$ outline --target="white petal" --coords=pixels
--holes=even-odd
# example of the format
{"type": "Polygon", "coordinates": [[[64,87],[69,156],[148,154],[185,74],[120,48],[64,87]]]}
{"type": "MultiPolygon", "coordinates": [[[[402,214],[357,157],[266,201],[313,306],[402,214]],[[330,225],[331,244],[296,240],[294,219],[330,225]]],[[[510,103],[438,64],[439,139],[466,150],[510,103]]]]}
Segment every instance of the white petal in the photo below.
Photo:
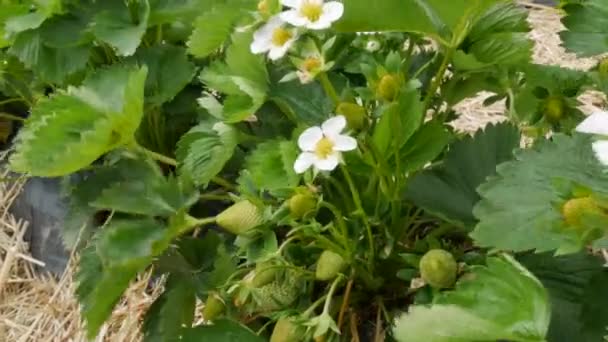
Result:
{"type": "Polygon", "coordinates": [[[308,19],[303,16],[296,10],[289,10],[283,12],[279,14],[280,18],[286,22],[294,26],[304,26],[309,22],[308,19]]]}
{"type": "Polygon", "coordinates": [[[309,22],[306,24],[306,28],[313,30],[323,30],[328,28],[331,27],[331,23],[329,20],[325,20],[322,15],[317,21],[313,22],[309,22]]]}
{"type": "Polygon", "coordinates": [[[271,40],[273,33],[275,29],[284,25],[285,21],[282,20],[279,15],[274,15],[276,16],[271,17],[267,22],[256,31],[254,33],[254,39],[262,39],[271,40]]]}
{"type": "Polygon", "coordinates": [[[250,49],[253,54],[257,54],[266,52],[270,50],[271,46],[271,42],[265,39],[254,39],[250,46],[250,49]]]}
{"type": "Polygon", "coordinates": [[[334,148],[334,149],[338,151],[348,151],[355,150],[357,147],[357,143],[356,139],[346,135],[339,135],[333,138],[334,148]]]}
{"type": "Polygon", "coordinates": [[[271,47],[268,55],[271,60],[277,60],[283,57],[286,53],[290,46],[286,44],[280,47],[274,46],[271,47]]]}
{"type": "Polygon", "coordinates": [[[600,140],[602,141],[597,141],[592,144],[592,147],[598,160],[603,164],[608,166],[608,141],[606,140],[600,140]]]}
{"type": "Polygon", "coordinates": [[[302,152],[298,157],[294,164],[294,171],[299,174],[304,172],[310,168],[313,164],[316,159],[315,155],[313,153],[307,152],[302,152]]]}
{"type": "Polygon", "coordinates": [[[330,154],[326,159],[321,159],[315,158],[313,165],[318,169],[324,171],[330,171],[335,169],[339,163],[340,159],[340,152],[330,154]]]}
{"type": "Polygon", "coordinates": [[[576,127],[576,131],[583,133],[602,135],[608,136],[608,112],[599,112],[592,114],[576,127]]]}
{"type": "Polygon", "coordinates": [[[298,145],[302,151],[313,152],[317,144],[323,137],[323,133],[320,127],[311,127],[302,132],[298,140],[298,145]]]}
{"type": "Polygon", "coordinates": [[[285,6],[293,8],[297,8],[301,7],[302,1],[303,0],[281,0],[281,4],[285,6]]]}
{"type": "Polygon", "coordinates": [[[346,126],[346,120],[344,116],[340,115],[331,118],[325,121],[322,125],[323,134],[329,137],[334,137],[339,135],[346,126]]]}
{"type": "Polygon", "coordinates": [[[320,19],[324,19],[333,22],[341,18],[344,12],[344,6],[342,3],[335,1],[331,1],[326,3],[323,5],[323,13],[320,19]]]}

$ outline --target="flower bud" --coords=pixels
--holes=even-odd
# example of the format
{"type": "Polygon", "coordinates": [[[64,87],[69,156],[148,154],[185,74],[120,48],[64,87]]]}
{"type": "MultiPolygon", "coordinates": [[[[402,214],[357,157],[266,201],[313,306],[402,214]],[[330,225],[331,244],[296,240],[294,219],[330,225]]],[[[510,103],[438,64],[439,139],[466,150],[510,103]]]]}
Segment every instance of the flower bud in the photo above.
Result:
{"type": "Polygon", "coordinates": [[[281,317],[276,323],[273,330],[270,340],[270,342],[294,342],[301,341],[302,334],[298,326],[294,323],[292,319],[288,317],[281,317]]]}
{"type": "Polygon", "coordinates": [[[225,305],[222,299],[215,293],[210,293],[205,303],[202,314],[204,319],[208,321],[212,321],[224,313],[225,305]]]}
{"type": "Polygon", "coordinates": [[[310,194],[297,193],[288,200],[288,204],[290,211],[291,216],[296,219],[300,219],[308,213],[312,211],[316,208],[316,199],[310,194]]]}
{"type": "Polygon", "coordinates": [[[344,270],[347,265],[346,261],[342,257],[342,256],[334,252],[329,250],[324,250],[320,256],[317,262],[315,277],[317,280],[324,281],[330,281],[334,279],[338,274],[344,270]]]}
{"type": "Polygon", "coordinates": [[[366,114],[366,109],[356,103],[342,102],[337,106],[336,113],[342,115],[346,118],[347,122],[349,128],[356,130],[363,128],[365,122],[366,114]]]}
{"type": "Polygon", "coordinates": [[[553,96],[547,98],[544,103],[543,108],[544,115],[547,121],[552,124],[557,124],[563,118],[564,114],[565,104],[562,98],[553,96]]]}
{"type": "Polygon", "coordinates": [[[396,75],[387,74],[382,77],[379,82],[376,92],[376,94],[379,98],[388,102],[392,102],[397,96],[399,92],[399,83],[398,79],[396,75]]]}
{"type": "Polygon", "coordinates": [[[431,286],[439,289],[452,287],[455,282],[458,268],[457,264],[452,254],[447,251],[440,249],[434,249],[427,252],[421,259],[419,265],[422,278],[431,286]]]}
{"type": "Polygon", "coordinates": [[[257,9],[260,13],[265,14],[267,14],[269,9],[267,0],[262,0],[258,2],[257,9]]]}
{"type": "Polygon", "coordinates": [[[247,200],[243,200],[234,204],[225,210],[216,217],[216,223],[224,229],[236,235],[240,235],[245,233],[251,229],[256,227],[263,223],[263,216],[261,210],[252,203],[247,200]]]}
{"type": "Polygon", "coordinates": [[[604,214],[604,211],[600,208],[592,197],[588,196],[586,197],[578,198],[574,198],[566,201],[562,207],[562,214],[565,221],[568,226],[575,227],[582,227],[582,219],[585,214],[604,214]]]}

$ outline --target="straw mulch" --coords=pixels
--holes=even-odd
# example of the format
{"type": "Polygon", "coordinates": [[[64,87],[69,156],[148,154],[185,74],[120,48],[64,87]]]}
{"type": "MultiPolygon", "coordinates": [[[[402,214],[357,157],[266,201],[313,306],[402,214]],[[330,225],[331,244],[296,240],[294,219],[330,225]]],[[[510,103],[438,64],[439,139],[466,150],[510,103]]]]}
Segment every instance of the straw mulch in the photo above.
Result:
{"type": "MultiPolygon", "coordinates": [[[[31,342],[44,342],[86,341],[82,323],[80,321],[78,304],[74,297],[74,283],[72,279],[77,257],[73,256],[67,270],[59,280],[33,271],[33,266],[41,263],[28,255],[27,245],[22,239],[28,224],[11,216],[8,212],[8,208],[20,190],[23,183],[23,179],[10,183],[0,182],[0,341],[31,342]]],[[[151,287],[150,274],[145,274],[133,282],[123,299],[116,308],[109,322],[105,325],[96,341],[141,341],[139,327],[143,314],[161,290],[162,284],[157,282],[157,287],[151,287]]],[[[535,5],[531,9],[530,20],[534,28],[530,35],[537,41],[534,57],[538,63],[555,64],[586,70],[596,64],[594,59],[577,59],[574,55],[565,53],[559,45],[559,39],[556,33],[562,29],[559,20],[560,16],[557,10],[541,6],[535,5]]],[[[462,114],[455,124],[459,130],[471,131],[488,123],[503,120],[504,103],[498,103],[488,107],[483,107],[482,102],[490,94],[480,94],[476,98],[465,101],[457,106],[457,111],[462,114]]],[[[603,95],[593,92],[581,95],[582,109],[586,114],[601,109],[606,101],[603,95]]]]}

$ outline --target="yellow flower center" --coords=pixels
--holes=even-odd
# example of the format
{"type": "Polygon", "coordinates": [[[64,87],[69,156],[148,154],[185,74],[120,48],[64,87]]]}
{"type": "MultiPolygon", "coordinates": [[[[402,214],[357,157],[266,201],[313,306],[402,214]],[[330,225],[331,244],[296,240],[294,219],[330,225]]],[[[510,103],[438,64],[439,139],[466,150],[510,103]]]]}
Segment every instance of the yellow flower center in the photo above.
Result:
{"type": "Polygon", "coordinates": [[[277,27],[273,32],[272,37],[272,43],[277,46],[283,46],[287,41],[291,39],[293,35],[292,34],[291,32],[281,27],[277,27]]]}
{"type": "Polygon", "coordinates": [[[322,4],[317,3],[309,1],[305,1],[302,5],[300,9],[301,14],[307,18],[312,22],[316,22],[320,17],[323,11],[322,4]]]}
{"type": "Polygon", "coordinates": [[[268,4],[266,0],[262,0],[258,2],[257,8],[259,12],[264,14],[267,13],[268,9],[268,4]]]}
{"type": "Polygon", "coordinates": [[[302,69],[305,71],[310,72],[317,69],[321,66],[321,61],[319,58],[315,57],[309,57],[304,60],[304,61],[302,65],[302,69]]]}
{"type": "Polygon", "coordinates": [[[317,144],[315,148],[315,154],[321,159],[326,159],[329,155],[333,154],[334,144],[329,138],[323,137],[317,144]]]}

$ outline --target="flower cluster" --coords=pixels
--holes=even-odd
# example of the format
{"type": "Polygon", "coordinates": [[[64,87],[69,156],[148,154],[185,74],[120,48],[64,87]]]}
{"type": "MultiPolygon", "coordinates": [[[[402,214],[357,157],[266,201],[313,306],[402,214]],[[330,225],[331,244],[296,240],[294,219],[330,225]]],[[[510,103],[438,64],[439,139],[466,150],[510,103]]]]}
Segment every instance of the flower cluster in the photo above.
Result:
{"type": "Polygon", "coordinates": [[[313,30],[321,30],[329,28],[331,24],[340,18],[343,14],[344,8],[342,3],[335,1],[324,2],[324,0],[281,0],[281,4],[287,7],[288,9],[272,17],[258,30],[254,34],[254,39],[250,48],[253,54],[268,53],[270,60],[277,60],[284,56],[298,38],[298,32],[295,27],[301,27],[313,30]]]}

